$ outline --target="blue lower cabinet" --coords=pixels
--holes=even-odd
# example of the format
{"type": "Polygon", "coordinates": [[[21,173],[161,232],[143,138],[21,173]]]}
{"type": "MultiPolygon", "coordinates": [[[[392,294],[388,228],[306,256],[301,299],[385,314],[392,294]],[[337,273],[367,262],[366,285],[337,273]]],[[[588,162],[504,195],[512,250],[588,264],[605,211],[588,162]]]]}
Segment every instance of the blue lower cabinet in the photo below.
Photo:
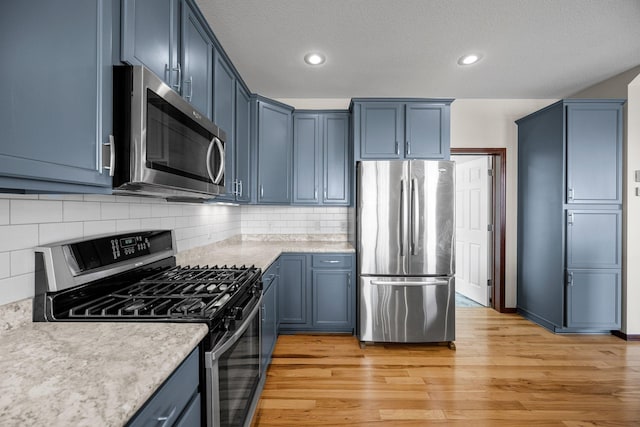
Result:
{"type": "Polygon", "coordinates": [[[352,300],[351,296],[352,278],[352,272],[349,270],[314,270],[312,278],[313,312],[313,326],[317,328],[337,330],[348,329],[352,328],[352,300]]]}
{"type": "Polygon", "coordinates": [[[128,423],[127,427],[137,427],[161,425],[166,426],[180,426],[187,427],[200,425],[201,415],[198,389],[199,383],[199,348],[196,348],[157,391],[154,395],[128,423]]]}
{"type": "Polygon", "coordinates": [[[310,325],[310,320],[309,313],[311,309],[309,304],[310,300],[307,283],[308,283],[308,255],[302,254],[282,254],[280,258],[279,305],[278,309],[280,328],[284,329],[293,328],[308,328],[310,325]]]}
{"type": "Polygon", "coordinates": [[[353,333],[355,325],[355,288],[354,284],[355,266],[354,254],[335,253],[318,255],[312,254],[287,254],[281,256],[280,295],[280,323],[279,332],[340,332],[353,333]]]}
{"type": "Polygon", "coordinates": [[[615,330],[621,328],[621,277],[620,270],[614,269],[586,269],[580,270],[576,269],[567,271],[568,278],[567,295],[567,327],[572,328],[601,330],[605,329],[615,330]]]}

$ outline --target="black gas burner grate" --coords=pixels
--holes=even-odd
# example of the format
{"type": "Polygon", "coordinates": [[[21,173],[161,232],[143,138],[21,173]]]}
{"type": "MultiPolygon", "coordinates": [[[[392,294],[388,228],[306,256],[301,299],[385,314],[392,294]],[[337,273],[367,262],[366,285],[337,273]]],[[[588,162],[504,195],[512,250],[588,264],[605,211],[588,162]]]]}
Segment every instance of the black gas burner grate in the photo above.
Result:
{"type": "Polygon", "coordinates": [[[142,319],[212,319],[225,305],[230,300],[235,298],[240,294],[248,292],[250,287],[259,280],[260,270],[254,267],[186,266],[188,267],[174,267],[138,281],[119,290],[72,307],[68,312],[70,318],[119,318],[142,319]]]}

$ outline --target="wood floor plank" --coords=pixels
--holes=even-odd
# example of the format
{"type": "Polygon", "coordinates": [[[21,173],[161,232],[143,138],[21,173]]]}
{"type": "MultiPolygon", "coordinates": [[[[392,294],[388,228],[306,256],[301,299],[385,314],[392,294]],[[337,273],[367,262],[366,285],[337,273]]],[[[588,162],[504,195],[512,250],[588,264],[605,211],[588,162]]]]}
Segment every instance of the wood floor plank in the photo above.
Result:
{"type": "Polygon", "coordinates": [[[456,308],[456,352],[440,345],[375,344],[360,348],[356,337],[324,335],[285,335],[278,338],[262,395],[252,423],[253,427],[290,426],[493,426],[562,426],[566,427],[627,426],[640,425],[640,343],[624,341],[609,335],[561,335],[553,334],[515,314],[500,314],[490,309],[474,308],[456,308]]]}

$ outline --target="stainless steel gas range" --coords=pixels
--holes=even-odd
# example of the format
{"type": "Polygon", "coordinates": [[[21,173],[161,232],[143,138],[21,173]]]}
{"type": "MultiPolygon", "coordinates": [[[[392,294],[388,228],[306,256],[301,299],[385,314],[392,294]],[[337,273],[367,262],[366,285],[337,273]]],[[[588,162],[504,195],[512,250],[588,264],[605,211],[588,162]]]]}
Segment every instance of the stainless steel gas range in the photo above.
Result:
{"type": "Polygon", "coordinates": [[[210,427],[241,426],[248,422],[247,416],[260,379],[260,334],[261,270],[254,267],[188,267],[175,266],[175,237],[170,230],[157,230],[104,236],[64,242],[36,248],[36,294],[34,300],[33,321],[82,321],[169,322],[198,322],[207,324],[209,332],[201,344],[204,356],[201,382],[206,403],[202,419],[204,424],[210,427]]]}

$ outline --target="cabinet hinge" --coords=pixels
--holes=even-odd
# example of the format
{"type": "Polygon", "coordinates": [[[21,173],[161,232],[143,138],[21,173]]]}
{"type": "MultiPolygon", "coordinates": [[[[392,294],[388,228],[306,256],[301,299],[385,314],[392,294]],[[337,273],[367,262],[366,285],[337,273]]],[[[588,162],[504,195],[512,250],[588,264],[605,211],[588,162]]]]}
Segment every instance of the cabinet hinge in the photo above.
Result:
{"type": "Polygon", "coordinates": [[[493,281],[492,279],[488,279],[487,281],[487,285],[488,287],[492,287],[493,285],[493,281]]]}
{"type": "Polygon", "coordinates": [[[487,172],[488,172],[488,176],[493,177],[493,169],[488,169],[487,172]]]}
{"type": "Polygon", "coordinates": [[[494,231],[494,225],[492,224],[488,224],[487,229],[487,231],[492,232],[494,231]]]}

